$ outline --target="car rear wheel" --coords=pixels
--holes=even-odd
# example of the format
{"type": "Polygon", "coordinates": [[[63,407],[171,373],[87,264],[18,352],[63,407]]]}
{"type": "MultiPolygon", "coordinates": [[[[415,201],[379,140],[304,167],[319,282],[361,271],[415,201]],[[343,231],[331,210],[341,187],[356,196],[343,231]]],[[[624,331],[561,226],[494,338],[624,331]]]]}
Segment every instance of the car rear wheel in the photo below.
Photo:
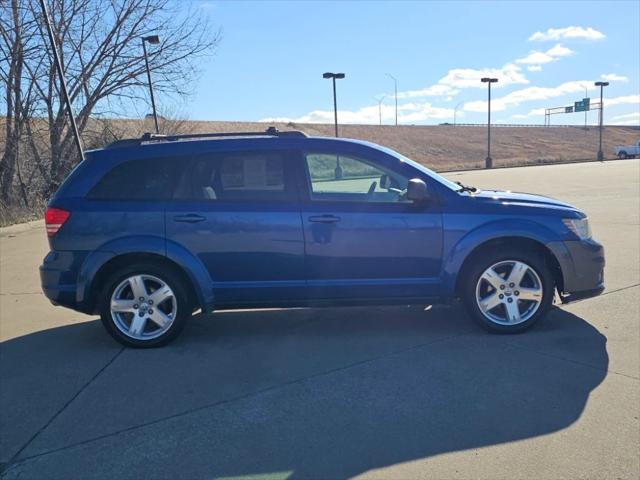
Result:
{"type": "Polygon", "coordinates": [[[119,342],[128,347],[145,348],[162,346],[173,340],[180,333],[187,319],[191,314],[185,289],[180,278],[170,270],[151,265],[138,264],[130,266],[115,273],[106,282],[102,297],[101,319],[108,332],[119,342]]]}
{"type": "Polygon", "coordinates": [[[544,315],[552,303],[554,292],[554,280],[544,258],[534,253],[511,250],[499,252],[495,251],[476,258],[467,273],[463,287],[463,300],[471,316],[482,326],[491,331],[502,333],[517,333],[530,327],[544,315]]]}
{"type": "Polygon", "coordinates": [[[619,159],[627,159],[627,153],[623,151],[619,153],[618,156],[619,159]]]}

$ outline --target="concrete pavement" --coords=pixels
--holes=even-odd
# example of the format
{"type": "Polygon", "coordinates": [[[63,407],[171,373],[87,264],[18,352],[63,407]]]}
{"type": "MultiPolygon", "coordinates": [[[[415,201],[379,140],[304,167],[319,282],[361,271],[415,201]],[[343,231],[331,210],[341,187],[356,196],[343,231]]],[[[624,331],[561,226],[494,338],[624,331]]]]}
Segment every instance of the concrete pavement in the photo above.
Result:
{"type": "Polygon", "coordinates": [[[353,478],[637,478],[640,473],[640,298],[640,161],[609,162],[452,173],[447,177],[473,185],[542,193],[576,204],[590,215],[595,237],[606,245],[606,292],[602,296],[555,309],[543,323],[523,336],[490,336],[474,326],[460,307],[383,307],[222,312],[194,318],[177,341],[164,349],[146,351],[124,350],[106,335],[97,319],[50,306],[39,290],[37,267],[47,250],[43,226],[0,236],[0,461],[6,465],[2,478],[353,478]]]}

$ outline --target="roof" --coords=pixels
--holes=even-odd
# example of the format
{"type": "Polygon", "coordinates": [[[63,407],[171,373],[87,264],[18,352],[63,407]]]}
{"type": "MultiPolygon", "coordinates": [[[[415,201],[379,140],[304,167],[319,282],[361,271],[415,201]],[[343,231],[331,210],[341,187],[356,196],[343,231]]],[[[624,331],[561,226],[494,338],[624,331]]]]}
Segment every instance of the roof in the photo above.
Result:
{"type": "Polygon", "coordinates": [[[146,133],[138,138],[118,140],[106,146],[105,149],[109,149],[139,146],[149,144],[155,144],[199,140],[228,139],[254,138],[257,137],[269,138],[278,137],[299,137],[306,138],[307,136],[304,132],[296,130],[281,132],[272,126],[261,132],[237,132],[215,133],[205,133],[172,135],[166,135],[146,133]]]}

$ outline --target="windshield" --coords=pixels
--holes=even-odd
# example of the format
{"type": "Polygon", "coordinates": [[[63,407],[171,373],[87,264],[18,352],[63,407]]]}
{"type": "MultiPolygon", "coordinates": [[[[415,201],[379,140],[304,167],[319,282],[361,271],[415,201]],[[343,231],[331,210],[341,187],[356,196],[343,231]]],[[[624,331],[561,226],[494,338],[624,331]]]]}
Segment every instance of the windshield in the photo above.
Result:
{"type": "Polygon", "coordinates": [[[376,145],[377,148],[392,156],[393,156],[417,169],[421,172],[427,175],[434,180],[440,183],[446,187],[454,191],[459,191],[463,189],[462,186],[451,181],[434,172],[426,167],[391,149],[382,146],[376,145]]]}

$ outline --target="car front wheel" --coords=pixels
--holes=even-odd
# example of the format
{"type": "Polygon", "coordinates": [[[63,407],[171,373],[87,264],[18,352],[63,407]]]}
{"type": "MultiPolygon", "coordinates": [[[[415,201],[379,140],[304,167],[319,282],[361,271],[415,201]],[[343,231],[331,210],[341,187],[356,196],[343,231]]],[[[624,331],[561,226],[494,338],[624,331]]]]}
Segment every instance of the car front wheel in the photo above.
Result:
{"type": "Polygon", "coordinates": [[[543,257],[532,253],[511,251],[492,252],[474,260],[463,285],[463,300],[471,316],[482,326],[490,331],[502,333],[517,333],[530,327],[544,315],[552,303],[554,294],[554,284],[553,277],[543,257]]]}
{"type": "Polygon", "coordinates": [[[126,346],[138,348],[158,347],[167,344],[179,334],[191,312],[183,285],[178,276],[168,269],[159,268],[153,265],[140,265],[131,266],[117,272],[108,279],[102,295],[101,319],[108,332],[118,341],[126,346]]]}

